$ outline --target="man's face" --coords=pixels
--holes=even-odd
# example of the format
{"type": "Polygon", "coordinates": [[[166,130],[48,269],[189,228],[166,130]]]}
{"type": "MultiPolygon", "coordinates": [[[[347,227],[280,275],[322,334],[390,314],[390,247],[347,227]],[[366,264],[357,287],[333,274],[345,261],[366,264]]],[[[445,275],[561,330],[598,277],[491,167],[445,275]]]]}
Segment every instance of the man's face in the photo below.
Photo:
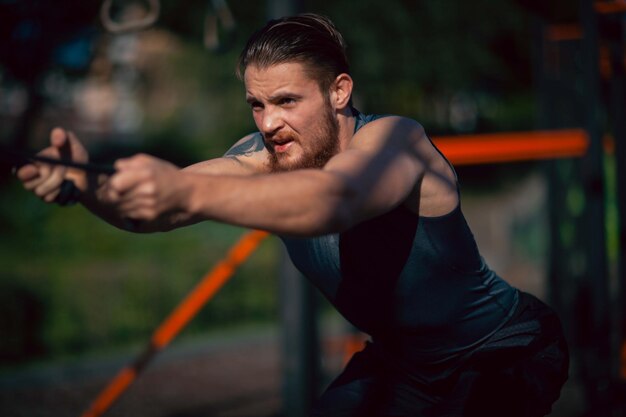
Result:
{"type": "Polygon", "coordinates": [[[320,90],[318,83],[307,75],[301,63],[283,63],[261,69],[253,65],[247,68],[244,76],[246,91],[246,99],[251,106],[256,126],[263,135],[266,147],[269,152],[268,163],[272,171],[276,172],[307,168],[321,168],[339,149],[338,124],[329,101],[320,90]]]}

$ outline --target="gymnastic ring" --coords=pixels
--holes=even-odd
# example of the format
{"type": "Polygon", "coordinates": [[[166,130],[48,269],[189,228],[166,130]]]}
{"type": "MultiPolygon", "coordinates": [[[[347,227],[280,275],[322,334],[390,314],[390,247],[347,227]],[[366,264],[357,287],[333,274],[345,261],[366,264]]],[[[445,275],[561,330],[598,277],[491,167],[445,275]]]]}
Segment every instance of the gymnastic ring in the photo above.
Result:
{"type": "Polygon", "coordinates": [[[149,7],[147,15],[143,18],[124,22],[115,22],[110,16],[113,0],[104,0],[100,12],[101,21],[104,27],[108,32],[116,34],[124,33],[146,29],[156,22],[160,13],[160,4],[159,0],[147,0],[149,7]]]}
{"type": "Polygon", "coordinates": [[[210,3],[209,10],[213,9],[213,13],[207,12],[204,24],[204,46],[209,50],[215,52],[219,51],[224,45],[224,41],[229,39],[220,39],[219,32],[219,25],[220,23],[226,37],[231,36],[234,32],[236,25],[233,15],[225,0],[211,0],[210,3]]]}

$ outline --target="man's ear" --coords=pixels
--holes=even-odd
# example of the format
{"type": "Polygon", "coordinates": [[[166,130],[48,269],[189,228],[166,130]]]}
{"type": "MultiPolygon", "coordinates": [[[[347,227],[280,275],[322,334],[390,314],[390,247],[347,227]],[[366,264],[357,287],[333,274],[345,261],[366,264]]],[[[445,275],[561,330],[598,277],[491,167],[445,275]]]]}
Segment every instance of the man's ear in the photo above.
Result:
{"type": "Polygon", "coordinates": [[[353,85],[353,81],[351,77],[347,73],[342,73],[337,76],[335,80],[331,86],[331,100],[334,107],[341,110],[349,105],[350,99],[352,93],[353,85]]]}

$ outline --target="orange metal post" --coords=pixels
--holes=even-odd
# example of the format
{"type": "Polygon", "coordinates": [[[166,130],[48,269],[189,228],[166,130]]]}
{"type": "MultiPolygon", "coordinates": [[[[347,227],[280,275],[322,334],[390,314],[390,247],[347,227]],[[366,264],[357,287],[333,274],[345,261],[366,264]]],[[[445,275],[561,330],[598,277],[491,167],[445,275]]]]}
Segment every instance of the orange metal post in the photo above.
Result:
{"type": "Polygon", "coordinates": [[[570,24],[556,24],[548,25],[546,29],[545,36],[546,39],[553,42],[559,42],[576,40],[580,40],[583,36],[582,27],[576,23],[570,24]]]}
{"type": "Polygon", "coordinates": [[[147,365],[151,358],[168,344],[197,313],[204,304],[215,295],[234,273],[237,267],[251,255],[262,240],[267,237],[268,233],[261,231],[252,231],[243,236],[231,249],[227,257],[213,268],[178,306],[173,312],[155,331],[148,347],[133,363],[122,369],[92,403],[88,410],[83,413],[81,417],[98,417],[108,410],[119,397],[134,381],[143,368],[147,365]]]}

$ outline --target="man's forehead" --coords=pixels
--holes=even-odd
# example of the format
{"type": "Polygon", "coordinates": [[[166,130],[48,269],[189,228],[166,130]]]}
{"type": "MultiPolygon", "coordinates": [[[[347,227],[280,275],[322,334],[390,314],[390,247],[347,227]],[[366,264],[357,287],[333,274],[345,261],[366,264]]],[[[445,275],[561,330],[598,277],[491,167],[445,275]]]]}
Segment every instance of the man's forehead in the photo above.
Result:
{"type": "Polygon", "coordinates": [[[308,84],[315,83],[315,80],[311,77],[304,64],[297,62],[287,62],[262,67],[254,64],[247,67],[244,74],[244,81],[246,88],[257,87],[267,87],[278,88],[290,86],[295,86],[308,87],[308,84]]]}

